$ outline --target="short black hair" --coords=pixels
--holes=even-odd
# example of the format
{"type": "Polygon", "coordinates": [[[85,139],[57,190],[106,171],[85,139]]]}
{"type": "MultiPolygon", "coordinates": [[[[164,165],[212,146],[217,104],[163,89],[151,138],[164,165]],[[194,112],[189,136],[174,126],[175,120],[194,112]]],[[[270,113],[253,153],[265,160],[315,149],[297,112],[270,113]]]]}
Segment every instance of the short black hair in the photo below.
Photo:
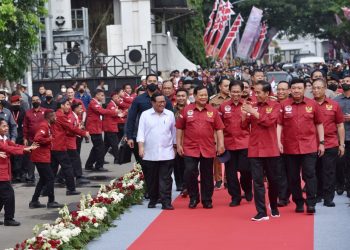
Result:
{"type": "Polygon", "coordinates": [[[327,82],[323,79],[316,79],[312,82],[312,86],[315,82],[320,82],[318,81],[322,82],[323,86],[326,87],[327,87],[327,82]]]}
{"type": "Polygon", "coordinates": [[[62,105],[67,104],[65,103],[70,101],[65,97],[61,98],[57,103],[57,108],[60,109],[62,105]]]}
{"type": "Polygon", "coordinates": [[[179,88],[178,90],[177,88],[176,94],[180,92],[185,92],[188,97],[188,91],[187,90],[183,88],[179,88]]]}
{"type": "Polygon", "coordinates": [[[157,92],[155,93],[151,96],[151,100],[152,102],[156,102],[156,98],[160,96],[163,96],[164,98],[164,95],[160,93],[157,92]]]}
{"type": "Polygon", "coordinates": [[[262,91],[266,93],[269,92],[267,93],[271,93],[272,90],[271,85],[269,82],[262,80],[259,81],[255,84],[258,85],[262,85],[262,91]]]}
{"type": "Polygon", "coordinates": [[[128,86],[132,87],[130,83],[127,83],[123,84],[122,88],[125,90],[127,86],[128,86]]]}
{"type": "Polygon", "coordinates": [[[289,89],[290,87],[289,82],[288,82],[284,80],[280,81],[279,81],[277,85],[278,86],[283,83],[286,83],[289,89]]]}
{"type": "Polygon", "coordinates": [[[46,111],[45,109],[44,118],[47,119],[49,115],[55,112],[55,111],[51,109],[47,109],[46,111]]]}
{"type": "Polygon", "coordinates": [[[32,95],[31,99],[32,101],[33,97],[38,97],[40,99],[39,95],[33,94],[35,95],[32,95]]]}
{"type": "Polygon", "coordinates": [[[230,79],[226,76],[220,76],[220,78],[218,80],[218,85],[221,85],[222,84],[224,80],[226,80],[230,81],[230,79]]]}
{"type": "Polygon", "coordinates": [[[238,80],[232,80],[230,83],[229,88],[230,92],[233,86],[239,86],[241,89],[242,92],[244,88],[244,85],[242,81],[238,80]]]}
{"type": "Polygon", "coordinates": [[[257,73],[259,73],[259,72],[264,74],[264,71],[261,69],[256,69],[251,72],[251,76],[253,76],[257,73]]]}
{"type": "Polygon", "coordinates": [[[184,80],[183,85],[185,85],[189,84],[193,85],[194,81],[192,80],[184,80]]]}
{"type": "Polygon", "coordinates": [[[198,86],[194,88],[194,95],[197,95],[198,92],[204,89],[207,90],[207,88],[206,87],[201,85],[202,86],[198,86]]]}
{"type": "Polygon", "coordinates": [[[152,73],[153,74],[149,74],[147,75],[145,81],[146,79],[146,83],[150,76],[151,78],[152,76],[157,78],[158,81],[158,76],[157,75],[152,73]]]}
{"type": "Polygon", "coordinates": [[[0,94],[6,96],[6,92],[4,91],[0,91],[0,94]]]}
{"type": "Polygon", "coordinates": [[[6,121],[4,118],[0,117],[0,125],[3,121],[7,122],[6,121]]]}
{"type": "Polygon", "coordinates": [[[290,87],[295,84],[302,83],[303,83],[305,89],[306,85],[306,81],[303,79],[299,78],[296,78],[292,79],[292,80],[290,84],[290,87]]]}
{"type": "Polygon", "coordinates": [[[314,74],[317,72],[320,72],[324,78],[324,72],[319,69],[316,69],[312,71],[310,77],[312,79],[314,74]]]}
{"type": "Polygon", "coordinates": [[[73,112],[77,107],[78,107],[82,105],[82,103],[81,102],[73,101],[71,105],[71,108],[73,112]]]}
{"type": "Polygon", "coordinates": [[[94,98],[97,94],[101,93],[104,93],[104,90],[100,89],[96,89],[94,93],[94,98]]]}
{"type": "Polygon", "coordinates": [[[124,89],[122,88],[117,87],[113,92],[111,96],[116,95],[114,94],[118,94],[124,89]]]}

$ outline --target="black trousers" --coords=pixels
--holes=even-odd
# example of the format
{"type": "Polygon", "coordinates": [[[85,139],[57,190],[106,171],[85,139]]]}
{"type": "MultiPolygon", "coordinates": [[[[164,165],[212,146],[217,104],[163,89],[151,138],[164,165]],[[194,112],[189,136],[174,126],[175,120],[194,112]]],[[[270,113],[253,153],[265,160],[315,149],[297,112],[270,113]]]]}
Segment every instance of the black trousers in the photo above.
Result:
{"type": "Polygon", "coordinates": [[[265,173],[268,181],[268,195],[271,209],[276,209],[277,207],[278,189],[279,175],[279,168],[278,163],[279,157],[268,157],[264,158],[250,158],[250,162],[251,166],[252,174],[254,189],[254,200],[256,208],[258,212],[266,215],[267,213],[265,199],[264,175],[265,173]]]}
{"type": "Polygon", "coordinates": [[[278,193],[279,200],[284,201],[288,201],[290,197],[291,194],[290,189],[288,183],[288,173],[287,160],[286,156],[282,154],[279,158],[278,162],[279,166],[280,173],[279,180],[279,195],[278,193]]]}
{"type": "Polygon", "coordinates": [[[11,157],[11,161],[12,173],[13,179],[19,178],[22,177],[23,174],[25,174],[25,169],[22,167],[23,163],[23,155],[12,155],[11,157]]]}
{"type": "Polygon", "coordinates": [[[207,202],[212,202],[212,197],[214,188],[213,177],[213,158],[204,158],[203,156],[197,157],[193,157],[185,156],[184,159],[185,167],[185,171],[184,176],[189,195],[191,200],[200,200],[200,197],[198,183],[198,176],[200,173],[200,187],[201,199],[202,203],[207,202]],[[199,163],[199,169],[197,168],[199,163]]]}
{"type": "Polygon", "coordinates": [[[83,137],[78,137],[77,135],[76,139],[77,151],[80,156],[82,141],[83,141],[83,137]]]}
{"type": "Polygon", "coordinates": [[[317,182],[317,196],[323,198],[325,202],[329,202],[333,201],[334,197],[336,178],[336,163],[338,156],[338,147],[326,149],[324,155],[317,160],[316,170],[317,182]]]}
{"type": "Polygon", "coordinates": [[[102,136],[102,134],[92,134],[91,137],[92,142],[93,146],[91,150],[87,161],[85,165],[85,168],[93,168],[93,167],[95,163],[95,168],[98,169],[103,167],[104,163],[105,148],[102,136]]]}
{"type": "Polygon", "coordinates": [[[112,155],[114,156],[115,162],[118,157],[118,147],[119,141],[117,132],[105,132],[104,135],[104,144],[105,148],[104,155],[105,156],[111,146],[112,149],[112,155]]]}
{"type": "Polygon", "coordinates": [[[39,180],[36,186],[34,194],[32,198],[32,201],[38,201],[41,194],[41,192],[44,187],[45,186],[48,196],[48,202],[52,202],[55,201],[54,192],[54,174],[52,169],[50,163],[34,163],[36,167],[39,174],[39,180]]]}
{"type": "Polygon", "coordinates": [[[141,164],[142,163],[142,159],[139,155],[139,151],[138,142],[137,144],[136,139],[134,139],[134,145],[133,152],[136,162],[141,164]]]}
{"type": "Polygon", "coordinates": [[[304,199],[302,195],[301,183],[300,170],[302,171],[303,180],[305,181],[306,193],[306,197],[307,197],[306,201],[307,205],[311,206],[315,206],[316,202],[317,186],[317,180],[315,172],[316,170],[317,153],[309,153],[311,154],[291,155],[286,155],[288,164],[288,179],[290,188],[292,195],[293,201],[298,205],[304,204],[304,199]]]}
{"type": "Polygon", "coordinates": [[[124,131],[125,123],[119,123],[118,126],[118,130],[117,134],[119,141],[123,138],[124,134],[124,131]]]}
{"type": "Polygon", "coordinates": [[[346,163],[345,156],[341,157],[338,156],[336,162],[336,188],[338,189],[342,189],[342,191],[345,187],[345,173],[346,163]]]}
{"type": "Polygon", "coordinates": [[[345,144],[345,158],[344,175],[344,182],[345,188],[349,194],[350,190],[350,141],[346,141],[345,144]]]}
{"type": "Polygon", "coordinates": [[[4,206],[4,208],[5,213],[4,214],[4,218],[5,220],[9,220],[14,218],[15,208],[15,197],[13,188],[10,181],[0,181],[0,212],[4,206]]]}
{"type": "Polygon", "coordinates": [[[184,176],[185,167],[184,158],[177,154],[176,155],[175,160],[174,171],[174,175],[175,179],[176,187],[181,189],[185,189],[185,185],[184,176]]]}
{"type": "Polygon", "coordinates": [[[82,164],[80,156],[77,150],[72,149],[68,149],[67,152],[69,156],[70,161],[73,168],[74,173],[74,177],[78,178],[82,176],[83,175],[82,170],[82,164]]]}
{"type": "Polygon", "coordinates": [[[247,155],[249,151],[246,149],[239,150],[229,151],[231,156],[230,160],[225,163],[225,169],[227,184],[228,191],[233,201],[241,201],[241,185],[244,193],[252,193],[252,177],[250,165],[247,155]],[[240,172],[241,176],[239,181],[237,173],[240,172]]]}
{"type": "Polygon", "coordinates": [[[75,191],[75,184],[73,167],[72,165],[68,154],[67,151],[51,151],[51,167],[55,176],[57,175],[59,164],[61,167],[64,178],[66,181],[66,186],[67,190],[71,191],[75,191]]]}
{"type": "Polygon", "coordinates": [[[146,179],[149,197],[150,197],[150,202],[156,202],[160,198],[163,204],[171,204],[171,197],[172,183],[173,181],[171,175],[173,170],[174,162],[173,160],[161,161],[151,161],[143,160],[143,164],[144,168],[147,168],[147,175],[146,179]]]}

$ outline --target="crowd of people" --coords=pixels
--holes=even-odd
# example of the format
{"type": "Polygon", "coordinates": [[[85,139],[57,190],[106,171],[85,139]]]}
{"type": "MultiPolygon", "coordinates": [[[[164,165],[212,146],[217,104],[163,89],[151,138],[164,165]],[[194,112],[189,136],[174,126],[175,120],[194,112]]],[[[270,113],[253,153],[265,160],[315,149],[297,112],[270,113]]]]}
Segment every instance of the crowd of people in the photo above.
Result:
{"type": "Polygon", "coordinates": [[[84,176],[80,152],[83,140],[92,141],[92,148],[85,165],[85,171],[105,172],[105,155],[109,152],[114,156],[114,163],[118,163],[118,143],[124,139],[134,153],[136,161],[140,163],[145,177],[145,198],[149,200],[148,208],[153,208],[160,202],[164,210],[174,210],[171,201],[173,173],[177,190],[184,197],[189,196],[189,208],[194,209],[201,201],[205,209],[213,208],[212,196],[214,189],[227,188],[230,198],[229,207],[239,206],[242,199],[255,202],[257,214],[251,219],[257,221],[269,219],[265,198],[265,184],[267,180],[269,201],[272,217],[280,217],[278,207],[288,206],[291,195],[298,213],[302,213],[306,203],[306,212],[312,214],[316,212],[315,204],[322,201],[325,206],[334,207],[334,191],[341,195],[345,190],[350,198],[350,173],[348,164],[350,156],[350,75],[342,74],[337,78],[320,69],[313,70],[309,79],[302,79],[295,75],[277,84],[276,93],[265,77],[263,69],[245,67],[241,69],[184,71],[172,71],[168,80],[164,80],[157,74],[142,76],[140,86],[126,84],[110,93],[110,101],[106,103],[104,81],[92,93],[85,82],[68,87],[61,85],[60,92],[55,95],[52,90],[40,86],[38,94],[31,97],[26,93],[26,85],[19,85],[18,89],[10,95],[0,90],[0,208],[5,210],[4,226],[19,226],[21,224],[14,219],[15,199],[11,182],[26,182],[37,183],[28,208],[58,208],[63,206],[55,200],[54,182],[66,185],[66,195],[80,195],[75,186],[88,184],[89,180],[84,176]],[[39,196],[48,196],[47,205],[40,203],[39,196]],[[306,199],[303,198],[301,179],[305,182],[306,199]],[[40,179],[35,180],[35,167],[40,179]]]}

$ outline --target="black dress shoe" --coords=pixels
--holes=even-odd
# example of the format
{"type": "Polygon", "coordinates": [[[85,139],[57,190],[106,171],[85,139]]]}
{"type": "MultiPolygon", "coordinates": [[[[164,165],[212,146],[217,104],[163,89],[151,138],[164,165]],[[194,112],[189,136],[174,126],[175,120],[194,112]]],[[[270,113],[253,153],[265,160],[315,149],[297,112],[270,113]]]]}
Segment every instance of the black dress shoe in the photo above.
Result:
{"type": "Polygon", "coordinates": [[[149,208],[156,208],[156,204],[158,203],[155,202],[149,202],[148,207],[149,208]]]}
{"type": "Polygon", "coordinates": [[[89,184],[90,182],[90,181],[84,178],[77,178],[76,180],[76,184],[79,185],[89,184]]]}
{"type": "Polygon", "coordinates": [[[212,209],[213,207],[212,203],[210,202],[207,202],[203,203],[203,208],[208,209],[212,209]]]}
{"type": "Polygon", "coordinates": [[[285,200],[279,200],[277,204],[278,207],[283,207],[287,206],[289,202],[285,200]]]}
{"type": "Polygon", "coordinates": [[[31,209],[42,208],[47,207],[43,204],[42,204],[38,201],[31,201],[29,204],[29,208],[31,209]]]}
{"type": "Polygon", "coordinates": [[[324,204],[323,205],[327,207],[335,207],[335,203],[332,201],[324,201],[324,204]]]}
{"type": "Polygon", "coordinates": [[[79,195],[82,193],[80,192],[75,190],[73,191],[67,190],[66,193],[67,196],[79,195]]]}
{"type": "Polygon", "coordinates": [[[146,191],[144,194],[144,198],[148,200],[149,199],[150,199],[149,195],[146,191]]]}
{"type": "Polygon", "coordinates": [[[93,171],[95,169],[92,167],[85,167],[85,171],[93,171]]]}
{"type": "Polygon", "coordinates": [[[344,193],[344,189],[342,188],[337,188],[336,192],[338,195],[342,195],[344,193]]]}
{"type": "Polygon", "coordinates": [[[297,204],[295,211],[297,213],[304,213],[304,204],[298,204],[300,205],[297,204]]]}
{"type": "Polygon", "coordinates": [[[174,210],[174,207],[170,204],[163,204],[162,207],[163,210],[174,210]]]}
{"type": "Polygon", "coordinates": [[[238,200],[232,200],[230,204],[228,205],[231,207],[235,207],[240,205],[240,201],[238,200]]]}
{"type": "Polygon", "coordinates": [[[315,206],[307,206],[307,213],[310,214],[315,214],[316,212],[315,206]]]}
{"type": "Polygon", "coordinates": [[[60,204],[54,201],[55,202],[51,202],[47,203],[47,207],[48,209],[55,208],[61,208],[65,206],[62,204],[60,204]]]}
{"type": "Polygon", "coordinates": [[[98,168],[91,170],[94,172],[108,172],[109,170],[102,167],[103,168],[98,168]]]}
{"type": "Polygon", "coordinates": [[[253,193],[251,192],[247,193],[245,195],[246,202],[247,201],[249,202],[253,200],[253,193]]]}
{"type": "Polygon", "coordinates": [[[196,208],[199,203],[199,200],[190,200],[189,206],[188,207],[192,209],[196,208]]]}
{"type": "Polygon", "coordinates": [[[15,219],[11,219],[9,220],[5,220],[4,222],[4,226],[20,226],[20,222],[13,220],[15,219]]]}
{"type": "Polygon", "coordinates": [[[316,203],[321,203],[322,201],[322,197],[317,196],[319,197],[316,198],[316,203]]]}

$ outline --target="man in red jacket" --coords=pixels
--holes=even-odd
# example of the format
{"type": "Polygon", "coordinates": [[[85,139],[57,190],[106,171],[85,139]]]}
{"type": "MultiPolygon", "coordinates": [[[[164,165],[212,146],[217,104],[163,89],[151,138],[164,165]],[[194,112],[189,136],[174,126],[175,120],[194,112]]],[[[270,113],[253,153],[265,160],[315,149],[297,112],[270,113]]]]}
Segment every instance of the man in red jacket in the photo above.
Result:
{"type": "Polygon", "coordinates": [[[91,151],[85,166],[85,170],[102,172],[109,171],[103,168],[104,162],[105,149],[103,140],[102,135],[102,121],[104,115],[115,115],[118,113],[118,109],[110,110],[102,108],[102,104],[105,98],[104,90],[97,89],[94,97],[91,101],[88,107],[86,128],[91,135],[91,139],[93,144],[91,151]],[[95,169],[93,168],[95,163],[95,169]]]}
{"type": "Polygon", "coordinates": [[[242,109],[242,128],[248,128],[250,124],[251,133],[250,134],[248,146],[248,157],[250,161],[251,168],[254,187],[254,200],[257,212],[257,215],[252,218],[253,221],[258,221],[269,220],[266,207],[265,198],[264,173],[265,173],[269,184],[268,193],[272,217],[280,217],[277,205],[279,172],[278,169],[278,162],[280,154],[277,141],[277,121],[280,111],[280,105],[278,102],[272,101],[268,98],[271,92],[271,85],[265,81],[258,81],[255,85],[255,92],[257,100],[257,103],[253,105],[246,103],[243,104],[242,109]]]}
{"type": "Polygon", "coordinates": [[[118,113],[114,113],[111,115],[104,115],[103,120],[103,126],[104,136],[105,154],[106,154],[111,146],[112,149],[112,154],[114,157],[114,163],[117,164],[118,148],[118,126],[119,122],[118,118],[126,115],[121,111],[123,110],[118,109],[117,103],[119,102],[121,98],[120,98],[118,90],[114,92],[113,92],[111,96],[112,99],[107,106],[107,110],[109,110],[113,111],[118,110],[118,113]]]}
{"type": "Polygon", "coordinates": [[[56,122],[52,125],[53,141],[51,155],[52,159],[51,162],[51,166],[55,175],[57,174],[58,169],[58,165],[60,165],[66,182],[67,191],[66,192],[67,195],[77,195],[81,193],[75,190],[75,185],[73,168],[67,151],[67,133],[72,133],[81,136],[85,137],[89,136],[89,132],[85,131],[73,126],[69,121],[68,115],[71,111],[70,102],[66,99],[64,99],[59,102],[59,108],[56,113],[56,122]]]}
{"type": "MultiPolygon", "coordinates": [[[[44,120],[44,114],[45,108],[41,107],[40,108],[41,101],[39,97],[40,96],[34,95],[32,97],[32,104],[33,108],[26,111],[26,113],[23,122],[23,135],[24,145],[29,145],[33,142],[34,136],[37,130],[38,125],[44,120]]],[[[28,155],[24,155],[24,157],[23,161],[26,162],[26,172],[28,172],[28,174],[27,181],[30,182],[34,183],[35,181],[34,173],[35,167],[33,163],[30,160],[28,155]]]]}
{"type": "Polygon", "coordinates": [[[10,155],[20,155],[25,152],[29,152],[33,149],[36,149],[38,146],[34,143],[29,147],[22,146],[14,143],[5,136],[8,132],[9,128],[7,122],[2,118],[0,118],[0,211],[4,207],[5,212],[4,217],[4,226],[18,226],[21,224],[14,220],[15,206],[15,200],[14,191],[11,184],[11,178],[12,180],[11,172],[11,168],[10,155]]]}
{"type": "Polygon", "coordinates": [[[54,175],[52,169],[50,165],[51,161],[51,152],[52,138],[51,125],[56,121],[55,111],[49,109],[45,111],[44,118],[45,118],[43,122],[41,122],[36,133],[34,137],[34,142],[39,144],[40,146],[38,149],[33,151],[31,155],[31,161],[35,164],[40,177],[35,189],[31,202],[28,204],[30,209],[47,207],[39,202],[39,198],[42,190],[45,185],[48,196],[47,208],[60,208],[64,205],[55,202],[54,191],[54,175]]]}

